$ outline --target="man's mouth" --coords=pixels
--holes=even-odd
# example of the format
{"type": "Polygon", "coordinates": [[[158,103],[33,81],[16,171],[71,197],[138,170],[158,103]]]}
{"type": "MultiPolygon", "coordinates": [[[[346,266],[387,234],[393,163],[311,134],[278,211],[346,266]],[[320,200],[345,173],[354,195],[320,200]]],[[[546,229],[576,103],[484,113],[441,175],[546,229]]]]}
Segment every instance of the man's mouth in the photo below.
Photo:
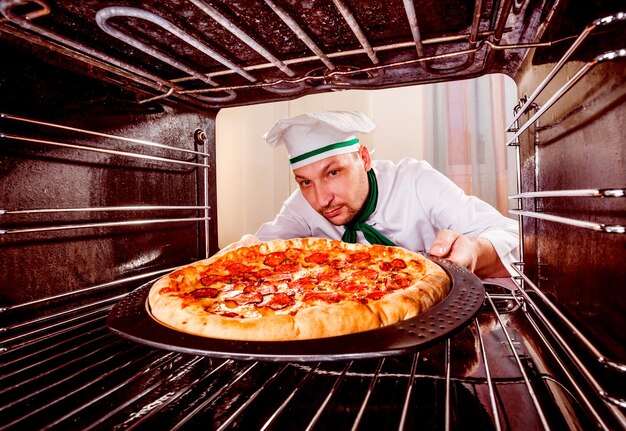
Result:
{"type": "Polygon", "coordinates": [[[339,215],[341,210],[341,206],[333,208],[323,210],[323,214],[326,218],[330,219],[339,215]]]}

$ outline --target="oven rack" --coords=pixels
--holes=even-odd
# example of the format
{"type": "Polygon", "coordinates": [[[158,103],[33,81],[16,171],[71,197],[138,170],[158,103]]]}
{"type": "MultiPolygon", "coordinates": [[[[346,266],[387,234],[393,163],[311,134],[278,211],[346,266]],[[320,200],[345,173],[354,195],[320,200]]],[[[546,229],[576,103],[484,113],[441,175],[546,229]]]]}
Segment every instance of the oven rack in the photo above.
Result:
{"type": "Polygon", "coordinates": [[[371,429],[412,429],[417,425],[446,430],[464,428],[471,422],[473,427],[499,429],[558,429],[566,424],[553,413],[559,406],[570,409],[583,426],[594,425],[601,429],[611,429],[586,401],[584,412],[574,399],[568,380],[542,362],[518,333],[518,321],[532,318],[518,295],[499,286],[490,285],[482,312],[460,333],[423,352],[373,360],[283,364],[213,358],[161,351],[127,341],[108,332],[103,323],[112,304],[95,304],[74,312],[73,319],[62,317],[5,324],[0,343],[0,391],[3,395],[0,407],[0,429],[19,429],[25,424],[36,429],[110,429],[116,423],[130,429],[195,429],[202,424],[211,424],[216,429],[371,429]],[[477,362],[470,371],[458,367],[471,349],[477,362]],[[435,388],[436,397],[420,395],[425,387],[435,388]],[[476,406],[462,396],[469,393],[480,401],[476,406]],[[524,408],[520,403],[527,405],[523,416],[509,413],[524,408]],[[506,405],[512,393],[517,405],[506,405]],[[63,399],[56,396],[56,389],[64,390],[63,399]],[[433,365],[441,355],[444,365],[433,365]]]}
{"type": "MultiPolygon", "coordinates": [[[[507,141],[507,146],[518,145],[519,136],[531,126],[571,88],[591,70],[596,66],[605,62],[626,58],[626,49],[618,49],[620,50],[609,51],[597,56],[592,60],[586,63],[561,87],[526,121],[522,126],[516,128],[516,123],[507,130],[515,133],[513,137],[507,141]]],[[[527,108],[519,110],[518,115],[526,111],[529,107],[534,105],[527,102],[523,105],[527,108]]]]}
{"type": "MultiPolygon", "coordinates": [[[[594,67],[602,63],[626,58],[626,49],[622,49],[606,52],[586,63],[540,107],[534,102],[537,98],[555,77],[572,55],[590,35],[600,28],[626,22],[626,12],[620,12],[594,21],[586,27],[536,88],[531,95],[522,97],[513,110],[514,117],[512,123],[505,131],[515,133],[507,142],[507,146],[516,147],[517,166],[520,167],[520,136],[532,125],[594,67]],[[532,110],[536,112],[520,127],[519,122],[522,115],[532,110]]],[[[520,203],[523,198],[585,197],[599,197],[603,198],[624,197],[624,187],[598,189],[558,190],[526,192],[522,193],[521,188],[521,173],[518,167],[517,183],[518,193],[508,196],[508,199],[517,199],[520,203]]],[[[509,214],[530,217],[611,234],[626,234],[626,226],[618,224],[607,224],[569,218],[541,212],[523,210],[520,205],[520,209],[510,209],[509,214]]],[[[522,219],[520,217],[520,232],[523,233],[522,219]]],[[[520,252],[523,256],[523,244],[520,244],[520,252]]]]}
{"type": "MultiPolygon", "coordinates": [[[[518,122],[521,116],[534,107],[533,103],[541,93],[553,79],[566,63],[574,52],[581,46],[584,41],[598,29],[618,23],[626,21],[626,12],[620,12],[594,21],[585,27],[581,33],[529,97],[524,97],[520,103],[514,110],[514,116],[511,124],[506,131],[511,132],[517,133],[506,145],[510,145],[517,143],[517,139],[521,133],[529,127],[538,117],[528,120],[522,128],[518,127],[518,122]]],[[[608,53],[599,56],[591,62],[586,63],[577,74],[560,90],[555,93],[555,95],[568,90],[563,90],[566,86],[568,89],[590,69],[600,62],[613,59],[608,53]]],[[[552,97],[548,103],[553,104],[558,98],[552,97]]],[[[618,51],[613,58],[624,55],[618,51]]]]}
{"type": "Polygon", "coordinates": [[[4,113],[0,113],[0,119],[11,120],[19,123],[23,123],[41,126],[48,128],[55,129],[87,135],[114,139],[122,142],[134,144],[147,148],[151,147],[155,147],[173,151],[190,153],[196,156],[202,156],[203,161],[199,162],[190,160],[178,159],[134,152],[91,146],[56,140],[42,139],[36,137],[6,132],[0,132],[0,140],[6,140],[39,144],[85,151],[115,155],[132,158],[163,162],[173,164],[200,167],[206,169],[210,168],[208,161],[209,154],[148,141],[83,129],[37,120],[22,117],[4,113]]]}
{"type": "MultiPolygon", "coordinates": [[[[555,340],[559,348],[565,352],[596,393],[600,395],[607,407],[623,427],[626,427],[626,417],[622,409],[626,408],[626,400],[609,392],[598,380],[594,374],[576,353],[574,348],[567,342],[529,295],[529,291],[525,289],[520,285],[517,291],[524,301],[533,311],[541,325],[546,328],[551,338],[555,340]]],[[[597,364],[620,374],[626,373],[626,364],[609,358],[600,351],[567,317],[530,279],[522,270],[524,264],[518,263],[513,267],[525,284],[531,288],[530,292],[538,297],[557,317],[574,336],[595,359],[597,364]]],[[[571,383],[579,397],[587,403],[589,402],[582,390],[572,377],[568,375],[571,383]]],[[[530,320],[537,331],[541,332],[536,323],[530,320]]],[[[595,418],[601,422],[600,417],[595,418]]],[[[556,359],[556,354],[551,350],[556,359]]]]}
{"type": "MultiPolygon", "coordinates": [[[[626,188],[605,188],[603,189],[588,189],[556,190],[518,193],[509,196],[509,199],[542,198],[565,198],[569,197],[580,198],[588,197],[593,198],[622,198],[626,197],[626,188]]],[[[606,224],[575,219],[534,211],[527,211],[516,209],[509,209],[510,214],[517,215],[550,221],[606,233],[617,234],[622,234],[626,233],[626,227],[618,224],[606,224]]]]}
{"type": "Polygon", "coordinates": [[[337,15],[349,27],[361,48],[326,52],[308,35],[312,30],[300,26],[294,17],[272,0],[264,0],[279,21],[285,24],[313,55],[281,60],[273,55],[270,48],[255,40],[249,33],[204,0],[191,0],[196,12],[204,14],[267,62],[240,66],[234,58],[228,58],[210,47],[210,40],[204,43],[164,18],[150,11],[133,7],[108,7],[96,12],[97,29],[181,72],[181,77],[169,79],[148,72],[128,62],[38,24],[41,20],[54,13],[49,5],[42,0],[0,1],[0,11],[11,25],[0,25],[1,31],[57,51],[79,61],[133,81],[152,96],[138,103],[170,98],[205,107],[218,107],[235,99],[238,91],[256,89],[288,96],[300,93],[307,87],[318,89],[357,88],[377,83],[387,70],[408,66],[422,68],[439,77],[452,76],[461,72],[474,76],[484,72],[493,58],[495,51],[524,49],[551,45],[562,42],[503,44],[502,40],[507,30],[506,23],[514,7],[513,0],[506,0],[488,14],[482,14],[483,0],[475,0],[470,28],[466,33],[423,39],[416,17],[417,12],[413,1],[403,1],[407,21],[411,29],[412,41],[374,46],[344,0],[333,0],[337,15]],[[176,58],[135,37],[129,32],[124,32],[109,25],[107,21],[115,17],[129,17],[149,22],[201,53],[211,58],[225,68],[209,72],[192,68],[185,64],[184,58],[176,58]],[[379,53],[412,49],[416,58],[385,63],[379,59],[379,53]],[[333,63],[333,59],[356,59],[365,56],[369,59],[370,67],[347,67],[333,63]],[[214,79],[237,74],[246,84],[221,84],[214,79]],[[432,64],[439,59],[461,58],[453,66],[437,67],[432,64]],[[425,46],[442,47],[447,51],[428,56],[424,51],[425,46]],[[252,74],[268,70],[274,71],[281,77],[267,79],[252,74]],[[309,65],[314,68],[304,74],[295,72],[291,67],[296,65],[309,65]],[[39,9],[21,15],[18,6],[32,4],[39,9]],[[206,88],[190,88],[184,84],[199,81],[210,86],[206,88]],[[477,68],[474,64],[476,54],[485,49],[484,57],[477,68]],[[325,66],[320,70],[316,63],[321,63],[325,66]],[[480,31],[480,27],[487,27],[489,31],[480,31]]]}
{"type": "MultiPolygon", "coordinates": [[[[206,225],[211,219],[209,212],[212,206],[204,205],[119,205],[121,206],[60,208],[0,209],[0,223],[10,216],[12,224],[23,218],[28,217],[29,223],[28,227],[12,227],[0,224],[0,237],[20,234],[130,226],[140,226],[156,224],[197,222],[203,222],[208,236],[206,225]],[[125,215],[123,221],[81,222],[50,225],[50,220],[45,220],[45,226],[32,226],[32,216],[79,214],[104,214],[195,211],[198,216],[174,217],[159,217],[128,220],[125,215]]],[[[59,140],[42,139],[37,136],[27,136],[0,130],[0,141],[22,142],[48,146],[67,148],[78,151],[101,153],[135,159],[153,161],[173,165],[191,166],[205,171],[211,168],[209,161],[210,155],[206,152],[187,149],[150,141],[85,129],[18,116],[6,113],[0,113],[0,120],[31,126],[40,127],[46,130],[59,131],[68,136],[76,134],[85,140],[91,138],[103,138],[144,149],[153,149],[191,154],[195,159],[177,159],[151,154],[146,154],[135,151],[125,151],[98,146],[78,144],[59,140]]],[[[206,172],[203,176],[203,192],[206,200],[209,187],[206,172]]],[[[202,144],[202,130],[198,129],[195,134],[196,142],[202,144]]],[[[208,255],[208,244],[204,254],[208,255]]]]}

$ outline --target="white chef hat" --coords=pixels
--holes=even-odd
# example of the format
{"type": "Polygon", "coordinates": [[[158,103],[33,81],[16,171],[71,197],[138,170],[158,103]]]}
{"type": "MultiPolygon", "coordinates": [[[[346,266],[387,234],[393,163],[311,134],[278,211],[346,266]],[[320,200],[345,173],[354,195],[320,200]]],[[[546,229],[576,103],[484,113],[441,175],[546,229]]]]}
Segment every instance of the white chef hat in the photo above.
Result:
{"type": "Polygon", "coordinates": [[[295,169],[332,156],[357,151],[360,145],[354,133],[368,133],[375,128],[375,124],[363,113],[348,111],[328,111],[330,112],[309,113],[277,121],[274,125],[263,137],[270,146],[274,148],[283,143],[287,148],[291,168],[295,169]]]}

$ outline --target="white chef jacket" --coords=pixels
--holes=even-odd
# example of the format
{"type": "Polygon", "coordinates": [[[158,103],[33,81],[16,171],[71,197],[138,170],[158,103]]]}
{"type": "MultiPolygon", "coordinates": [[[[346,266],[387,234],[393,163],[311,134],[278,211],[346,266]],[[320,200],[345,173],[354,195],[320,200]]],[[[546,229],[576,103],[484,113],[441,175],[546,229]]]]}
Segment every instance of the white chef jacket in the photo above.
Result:
{"type": "MultiPolygon", "coordinates": [[[[518,258],[518,222],[504,216],[487,203],[473,196],[468,196],[454,183],[426,162],[412,159],[403,159],[397,164],[384,160],[372,161],[378,184],[378,201],[375,210],[366,222],[397,245],[413,251],[429,251],[438,231],[448,229],[468,236],[481,237],[490,241],[506,268],[518,258]]],[[[340,240],[345,230],[344,226],[335,226],[310,206],[300,191],[296,190],[285,202],[279,213],[273,221],[262,225],[255,235],[262,241],[303,237],[321,237],[340,240]]],[[[367,244],[362,232],[357,231],[357,242],[367,244]]]]}

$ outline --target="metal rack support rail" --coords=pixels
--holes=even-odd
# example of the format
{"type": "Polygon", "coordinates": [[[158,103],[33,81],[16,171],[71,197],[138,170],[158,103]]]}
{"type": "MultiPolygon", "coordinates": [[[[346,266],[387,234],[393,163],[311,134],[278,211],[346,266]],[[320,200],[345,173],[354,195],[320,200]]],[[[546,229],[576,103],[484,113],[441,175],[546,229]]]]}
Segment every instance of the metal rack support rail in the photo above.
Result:
{"type": "Polygon", "coordinates": [[[201,210],[210,209],[210,206],[187,206],[183,205],[179,206],[163,206],[147,205],[145,206],[124,206],[102,207],[63,208],[45,208],[35,209],[13,210],[0,209],[0,216],[5,215],[12,215],[35,214],[88,212],[99,212],[136,211],[176,210],[201,210]]]}
{"type": "MultiPolygon", "coordinates": [[[[604,400],[606,405],[622,425],[626,427],[626,418],[620,408],[626,407],[626,401],[611,396],[604,389],[578,357],[572,349],[550,322],[530,296],[522,287],[518,286],[518,292],[537,315],[543,325],[566,353],[596,392],[604,400]]],[[[608,359],[598,351],[595,347],[567,318],[532,282],[519,268],[514,267],[524,282],[530,286],[533,292],[539,296],[570,330],[596,358],[598,363],[621,373],[626,372],[626,365],[608,359]]],[[[592,413],[596,421],[606,430],[610,428],[595,409],[572,375],[568,372],[540,329],[528,311],[523,311],[548,348],[554,358],[561,366],[570,382],[587,407],[592,413]]],[[[514,299],[519,303],[518,298],[514,299]]]]}
{"type": "MultiPolygon", "coordinates": [[[[102,306],[112,306],[127,295],[125,294],[119,294],[121,295],[114,296],[101,300],[92,302],[86,305],[77,306],[67,310],[51,315],[36,318],[3,327],[3,331],[13,331],[22,329],[30,326],[37,325],[76,314],[83,310],[88,310],[95,307],[102,306]]],[[[24,334],[27,336],[30,334],[24,334]]]]}
{"type": "Polygon", "coordinates": [[[549,98],[541,108],[536,111],[534,115],[515,131],[514,135],[507,143],[508,146],[516,144],[517,138],[533,124],[555,103],[565,94],[584,76],[597,65],[609,61],[626,58],[626,49],[619,49],[621,50],[609,51],[597,56],[593,60],[586,63],[560,88],[549,98]]]}
{"type": "Polygon", "coordinates": [[[140,139],[132,138],[84,129],[63,125],[37,120],[26,118],[5,113],[0,113],[0,119],[5,119],[32,124],[70,131],[82,133],[95,136],[114,139],[131,143],[147,146],[157,147],[175,151],[178,151],[208,157],[208,153],[176,147],[140,139]]]}
{"type": "Polygon", "coordinates": [[[527,192],[515,194],[508,197],[510,199],[537,198],[568,197],[596,197],[607,198],[626,197],[626,188],[605,188],[601,189],[582,189],[560,190],[549,191],[527,192]]]}
{"type": "MultiPolygon", "coordinates": [[[[526,275],[521,268],[525,264],[519,263],[512,266],[527,285],[531,288],[532,292],[538,296],[560,320],[564,324],[568,327],[571,332],[596,359],[598,363],[621,373],[626,373],[626,364],[615,361],[610,359],[599,350],[567,317],[526,275]]],[[[525,298],[530,300],[529,302],[534,305],[524,289],[520,288],[519,291],[525,298]]],[[[546,319],[543,323],[547,326],[551,326],[546,319]]],[[[538,315],[545,317],[539,310],[538,315]]],[[[555,336],[561,339],[555,331],[555,336]]]]}
{"type": "Polygon", "coordinates": [[[614,234],[626,234],[626,226],[620,225],[607,225],[607,224],[585,221],[559,216],[538,212],[519,210],[512,209],[514,210],[509,210],[510,215],[511,214],[530,217],[555,222],[592,230],[602,232],[614,234]]]}
{"type": "Polygon", "coordinates": [[[41,144],[52,146],[76,149],[81,150],[122,156],[147,160],[158,161],[176,164],[186,165],[206,168],[210,168],[208,164],[187,161],[168,158],[164,157],[147,155],[123,151],[113,150],[103,148],[99,148],[62,142],[39,139],[3,133],[0,133],[0,139],[4,139],[41,144]]]}
{"type": "Polygon", "coordinates": [[[19,234],[39,232],[46,232],[64,230],[89,229],[106,227],[131,226],[166,223],[180,223],[196,221],[207,221],[211,218],[203,217],[194,217],[192,218],[173,218],[155,219],[133,220],[129,221],[109,222],[94,223],[74,224],[50,226],[44,227],[26,228],[0,229],[0,235],[13,234],[19,234]]]}
{"type": "Polygon", "coordinates": [[[65,300],[72,297],[80,296],[116,285],[139,280],[146,278],[155,276],[178,269],[181,266],[176,266],[133,276],[119,279],[109,282],[75,290],[56,295],[18,304],[0,307],[0,314],[7,312],[25,309],[47,303],[60,300],[65,300]]]}
{"type": "Polygon", "coordinates": [[[616,14],[607,16],[596,20],[589,24],[585,28],[562,57],[560,59],[543,81],[539,84],[535,90],[525,101],[518,111],[514,115],[513,120],[507,131],[513,131],[517,130],[516,121],[530,108],[537,97],[546,87],[575,51],[583,42],[586,38],[598,28],[618,22],[626,21],[626,13],[622,12],[616,14]]]}

